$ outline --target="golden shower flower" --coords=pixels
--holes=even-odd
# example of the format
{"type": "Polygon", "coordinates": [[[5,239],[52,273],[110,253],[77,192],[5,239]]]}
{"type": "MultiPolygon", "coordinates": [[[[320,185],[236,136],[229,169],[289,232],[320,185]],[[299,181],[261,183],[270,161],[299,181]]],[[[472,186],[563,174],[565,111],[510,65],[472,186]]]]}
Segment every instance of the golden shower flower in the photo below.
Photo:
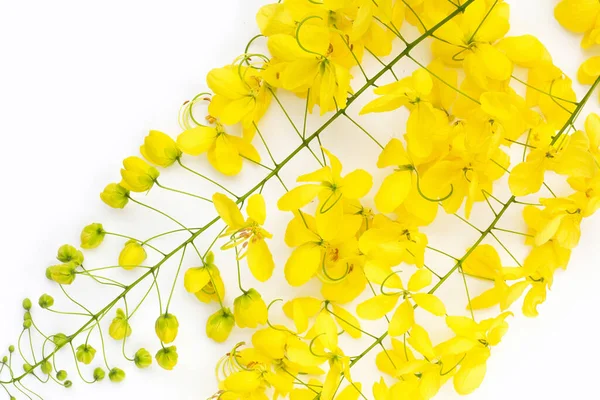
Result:
{"type": "Polygon", "coordinates": [[[252,288],[236,298],[234,301],[234,316],[238,327],[243,328],[247,327],[252,328],[256,328],[259,324],[264,325],[267,321],[268,314],[266,305],[260,294],[256,290],[252,288]]]}
{"type": "Polygon", "coordinates": [[[184,286],[187,292],[194,294],[201,302],[208,303],[211,301],[219,302],[225,297],[225,288],[218,268],[214,263],[214,256],[212,252],[210,252],[205,259],[206,265],[199,267],[193,267],[188,269],[184,276],[184,286]]]}
{"type": "Polygon", "coordinates": [[[81,242],[81,247],[84,249],[92,249],[97,247],[101,244],[106,234],[101,223],[93,223],[84,227],[80,236],[81,242]]]}
{"type": "Polygon", "coordinates": [[[236,64],[214,69],[207,74],[207,84],[214,93],[208,108],[209,113],[227,125],[233,125],[241,121],[243,127],[245,140],[251,141],[255,133],[255,126],[269,107],[272,97],[270,88],[263,80],[259,69],[236,64]]]}
{"type": "Polygon", "coordinates": [[[317,196],[319,200],[316,216],[316,223],[322,238],[328,240],[335,238],[341,228],[344,215],[344,200],[356,200],[366,195],[372,187],[372,178],[370,174],[360,168],[342,177],[342,165],[338,158],[325,149],[324,150],[330,161],[330,166],[326,166],[311,173],[300,176],[296,181],[301,182],[315,182],[298,186],[285,194],[280,198],[277,204],[281,211],[297,211],[312,201],[317,196]]]}
{"type": "Polygon", "coordinates": [[[181,150],[177,146],[174,140],[164,133],[156,130],[151,130],[144,140],[144,144],[140,148],[140,152],[145,159],[151,163],[163,167],[168,167],[178,160],[182,154],[181,150]]]}
{"type": "Polygon", "coordinates": [[[68,285],[72,284],[75,279],[76,275],[77,264],[72,262],[63,264],[51,266],[46,269],[46,277],[51,280],[57,283],[61,284],[68,285]]]}
{"type": "Polygon", "coordinates": [[[87,344],[83,344],[76,348],[76,357],[78,361],[84,364],[89,365],[93,360],[95,356],[96,352],[96,351],[91,345],[87,344]]]}
{"type": "Polygon", "coordinates": [[[121,209],[125,207],[129,201],[129,197],[130,191],[126,188],[116,183],[112,183],[107,185],[104,190],[100,195],[101,198],[104,203],[113,208],[121,209]]]}
{"type": "Polygon", "coordinates": [[[235,323],[235,319],[229,308],[223,307],[208,318],[206,325],[206,333],[208,337],[220,343],[225,341],[228,338],[235,323]]]}
{"type": "Polygon", "coordinates": [[[134,362],[137,367],[141,369],[149,367],[152,363],[152,356],[146,349],[142,348],[135,353],[134,358],[134,362]]]}
{"type": "Polygon", "coordinates": [[[179,135],[177,139],[177,146],[185,153],[190,155],[197,156],[203,153],[207,153],[207,157],[211,165],[218,171],[225,175],[232,176],[236,175],[241,171],[243,157],[259,163],[261,159],[260,156],[254,147],[248,140],[232,135],[226,133],[223,126],[218,122],[215,127],[205,126],[200,126],[186,130],[179,135]]]}
{"type": "Polygon", "coordinates": [[[586,48],[598,43],[598,39],[600,26],[598,20],[600,13],[600,4],[592,0],[562,0],[556,6],[554,10],[555,17],[563,27],[572,32],[585,34],[581,42],[582,47],[586,48]]]}
{"type": "Polygon", "coordinates": [[[72,262],[78,265],[83,264],[84,258],[83,253],[71,245],[65,244],[59,248],[57,255],[57,259],[62,262],[67,263],[72,262]]]}
{"type": "Polygon", "coordinates": [[[176,365],[178,361],[178,355],[176,346],[171,346],[169,347],[164,347],[160,349],[157,353],[155,357],[157,362],[159,366],[166,370],[172,370],[176,365]]]}
{"type": "Polygon", "coordinates": [[[155,325],[155,330],[158,337],[162,342],[166,344],[170,343],[174,341],[178,333],[179,323],[176,317],[171,314],[167,313],[162,315],[156,320],[155,325]]]}
{"type": "Polygon", "coordinates": [[[261,194],[254,194],[248,200],[246,211],[248,215],[247,219],[244,218],[236,203],[223,194],[217,193],[213,195],[213,203],[217,211],[228,227],[222,236],[230,238],[230,241],[221,248],[226,249],[241,246],[240,252],[237,259],[247,257],[249,268],[255,278],[263,283],[270,278],[275,267],[272,255],[266,243],[265,239],[269,239],[273,236],[261,226],[266,222],[266,207],[264,199],[261,194]]]}
{"type": "Polygon", "coordinates": [[[125,159],[123,163],[124,168],[121,169],[122,180],[120,183],[121,186],[133,192],[145,192],[151,189],[156,181],[160,174],[158,170],[155,167],[151,166],[142,159],[138,157],[133,156],[125,159]]]}
{"type": "Polygon", "coordinates": [[[113,339],[117,340],[121,340],[131,335],[132,330],[124,311],[119,308],[116,312],[116,317],[112,321],[109,327],[109,334],[113,339]]]}
{"type": "Polygon", "coordinates": [[[146,259],[147,255],[145,250],[141,244],[136,240],[130,240],[126,242],[119,256],[118,264],[125,270],[131,270],[141,265],[146,259]]]}

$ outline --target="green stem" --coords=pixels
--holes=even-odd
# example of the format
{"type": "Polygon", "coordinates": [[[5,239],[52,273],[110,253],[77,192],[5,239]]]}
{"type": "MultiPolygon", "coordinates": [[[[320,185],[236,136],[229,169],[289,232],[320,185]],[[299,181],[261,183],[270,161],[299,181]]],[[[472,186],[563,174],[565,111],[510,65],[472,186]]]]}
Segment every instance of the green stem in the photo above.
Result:
{"type": "Polygon", "coordinates": [[[239,197],[219,183],[212,179],[188,167],[182,163],[181,159],[178,159],[177,161],[181,167],[190,172],[208,181],[222,189],[231,195],[236,198],[240,198],[239,197]]]}
{"type": "Polygon", "coordinates": [[[196,198],[207,202],[212,203],[212,200],[208,199],[208,198],[197,195],[184,191],[168,187],[161,184],[160,184],[158,180],[155,181],[155,182],[157,186],[165,190],[171,191],[172,192],[181,194],[196,198]]]}

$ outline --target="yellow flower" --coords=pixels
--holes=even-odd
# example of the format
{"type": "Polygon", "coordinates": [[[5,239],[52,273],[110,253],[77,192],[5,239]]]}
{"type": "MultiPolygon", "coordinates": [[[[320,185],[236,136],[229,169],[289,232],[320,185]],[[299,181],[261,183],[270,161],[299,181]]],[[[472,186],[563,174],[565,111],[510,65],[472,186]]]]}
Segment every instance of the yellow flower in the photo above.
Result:
{"type": "Polygon", "coordinates": [[[264,199],[261,194],[254,194],[248,200],[248,204],[246,209],[248,217],[245,221],[236,203],[223,194],[217,193],[213,195],[213,202],[216,209],[219,214],[228,227],[222,236],[226,237],[230,237],[230,242],[223,246],[224,249],[241,246],[243,251],[238,255],[238,259],[247,257],[250,270],[255,278],[263,283],[271,277],[275,265],[270,251],[266,243],[265,239],[269,239],[273,236],[262,227],[266,219],[266,208],[264,199]]]}
{"type": "Polygon", "coordinates": [[[187,291],[194,294],[201,302],[208,303],[212,301],[219,302],[225,297],[225,288],[218,267],[213,262],[215,257],[210,253],[206,258],[206,265],[202,267],[194,267],[187,270],[184,277],[184,286],[187,291]]]}
{"type": "Polygon", "coordinates": [[[526,93],[527,105],[531,107],[538,105],[547,121],[557,130],[562,127],[575,109],[576,95],[572,87],[572,81],[557,67],[550,62],[545,62],[535,66],[529,72],[528,76],[526,93]],[[555,97],[547,95],[550,94],[555,97]]]}
{"type": "Polygon", "coordinates": [[[244,130],[244,138],[251,142],[255,132],[255,125],[262,117],[270,105],[272,95],[269,87],[263,80],[258,69],[236,64],[211,70],[207,76],[207,84],[214,93],[213,97],[208,108],[209,113],[213,116],[219,118],[224,124],[231,125],[241,122],[244,130]]]}
{"type": "Polygon", "coordinates": [[[93,223],[84,227],[80,236],[81,244],[81,248],[86,249],[92,249],[97,247],[101,244],[106,234],[101,223],[93,223]]]}
{"type": "Polygon", "coordinates": [[[173,342],[177,336],[178,333],[179,323],[176,317],[177,316],[167,313],[158,317],[155,323],[155,331],[158,337],[163,343],[167,344],[173,342]]]}
{"type": "Polygon", "coordinates": [[[176,365],[178,361],[178,355],[176,346],[171,346],[169,347],[164,347],[160,349],[157,353],[155,357],[157,362],[159,366],[166,370],[172,370],[176,365]]]}
{"type": "Polygon", "coordinates": [[[129,200],[129,190],[119,184],[113,183],[107,185],[104,190],[100,195],[101,198],[104,203],[113,208],[117,208],[121,209],[125,207],[129,200]]]}
{"type": "Polygon", "coordinates": [[[208,337],[220,343],[225,341],[228,338],[235,323],[235,319],[229,308],[222,308],[210,316],[207,321],[206,326],[206,333],[208,337]]]}
{"type": "Polygon", "coordinates": [[[127,318],[123,310],[119,308],[116,312],[116,317],[112,321],[109,327],[109,334],[113,339],[117,340],[121,340],[131,335],[132,331],[127,318]]]}
{"type": "Polygon", "coordinates": [[[46,277],[51,280],[57,283],[61,284],[68,285],[72,284],[75,279],[76,275],[76,268],[79,266],[73,262],[52,266],[46,269],[46,277]]]}
{"type": "Polygon", "coordinates": [[[227,134],[221,124],[217,123],[215,127],[204,126],[200,126],[186,130],[179,135],[177,139],[177,145],[184,153],[195,156],[199,155],[206,152],[210,164],[218,171],[225,175],[232,176],[238,174],[242,168],[242,158],[244,157],[256,162],[260,162],[260,157],[257,151],[248,140],[235,136],[227,134]]]}
{"type": "Polygon", "coordinates": [[[138,157],[133,156],[125,159],[123,163],[124,168],[121,171],[122,180],[120,184],[123,187],[134,192],[145,192],[151,189],[160,174],[156,168],[149,165],[142,159],[138,157]]]}
{"type": "Polygon", "coordinates": [[[84,364],[89,365],[93,360],[96,353],[96,351],[91,345],[87,344],[83,344],[76,348],[76,357],[78,361],[84,364]]]}
{"type": "Polygon", "coordinates": [[[159,131],[151,130],[149,134],[145,137],[144,144],[141,146],[140,151],[143,157],[151,163],[163,167],[167,167],[171,165],[181,157],[181,151],[177,146],[174,140],[164,133],[159,131]]]}
{"type": "Polygon", "coordinates": [[[464,359],[460,363],[460,367],[454,376],[454,386],[457,392],[462,395],[469,394],[479,387],[485,375],[486,369],[486,362],[490,355],[490,349],[498,344],[508,329],[508,325],[505,319],[512,314],[508,311],[493,318],[484,320],[478,323],[467,317],[458,317],[450,316],[446,318],[446,323],[456,336],[438,346],[438,351],[442,354],[464,355],[464,359]]]}
{"type": "Polygon", "coordinates": [[[146,349],[142,348],[135,353],[134,358],[134,362],[137,367],[141,369],[149,367],[152,363],[152,356],[146,349]]]}
{"type": "Polygon", "coordinates": [[[316,222],[321,237],[325,240],[331,240],[337,236],[341,227],[344,216],[344,200],[356,200],[367,194],[372,186],[372,178],[365,170],[358,169],[342,177],[342,165],[337,157],[324,149],[330,160],[330,166],[326,166],[311,173],[300,176],[296,181],[301,182],[316,182],[299,186],[286,193],[278,200],[278,208],[283,211],[295,211],[310,203],[316,196],[320,199],[317,207],[316,222]]]}
{"type": "Polygon", "coordinates": [[[147,255],[145,250],[139,242],[135,240],[129,240],[125,245],[119,256],[119,266],[126,270],[131,270],[141,265],[146,259],[147,255]]]}
{"type": "Polygon", "coordinates": [[[598,23],[597,18],[600,14],[600,4],[593,0],[563,0],[556,5],[554,12],[555,17],[562,26],[571,31],[577,33],[586,33],[582,40],[582,46],[586,48],[597,42],[598,34],[598,23]]]}
{"type": "Polygon", "coordinates": [[[238,327],[242,328],[246,327],[255,328],[259,325],[264,325],[267,321],[268,314],[266,305],[260,294],[255,289],[251,289],[238,297],[234,301],[234,316],[238,327]]]}

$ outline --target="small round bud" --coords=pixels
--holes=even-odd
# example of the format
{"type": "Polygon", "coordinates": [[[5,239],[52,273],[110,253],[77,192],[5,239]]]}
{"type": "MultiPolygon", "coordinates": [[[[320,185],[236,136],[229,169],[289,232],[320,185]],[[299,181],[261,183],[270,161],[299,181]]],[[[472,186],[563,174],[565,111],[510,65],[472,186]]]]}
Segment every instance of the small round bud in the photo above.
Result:
{"type": "Polygon", "coordinates": [[[53,372],[51,371],[53,370],[52,365],[50,362],[51,361],[45,360],[41,365],[41,370],[44,374],[48,375],[53,372]]]}
{"type": "Polygon", "coordinates": [[[176,365],[178,361],[178,355],[176,346],[171,346],[164,348],[160,349],[155,356],[158,364],[164,369],[168,370],[172,370],[176,365]]]}
{"type": "Polygon", "coordinates": [[[146,349],[142,348],[135,353],[134,360],[135,365],[139,368],[145,368],[149,367],[152,363],[152,356],[146,349]]]}
{"type": "Polygon", "coordinates": [[[29,373],[33,368],[30,364],[26,363],[24,364],[23,365],[23,370],[27,373],[29,373]]]}
{"type": "Polygon", "coordinates": [[[158,337],[162,342],[166,343],[170,343],[174,341],[178,333],[178,329],[179,325],[177,318],[171,314],[167,313],[158,317],[155,323],[155,331],[158,337]]]}
{"type": "Polygon", "coordinates": [[[32,325],[32,321],[31,319],[27,319],[23,321],[23,328],[26,329],[30,329],[32,325]]]}
{"type": "Polygon", "coordinates": [[[83,264],[84,258],[83,253],[71,245],[65,244],[58,249],[57,258],[60,262],[66,263],[73,262],[78,265],[83,264]]]}
{"type": "Polygon", "coordinates": [[[59,381],[64,381],[67,377],[68,375],[66,371],[65,370],[61,370],[57,372],[56,377],[59,381]]]}
{"type": "Polygon", "coordinates": [[[29,311],[26,311],[24,314],[24,315],[23,319],[26,320],[30,320],[32,319],[31,315],[29,311]]]}
{"type": "Polygon", "coordinates": [[[118,368],[114,368],[110,370],[109,374],[109,378],[111,382],[118,383],[124,380],[126,376],[125,372],[122,370],[118,368]]]}
{"type": "Polygon", "coordinates": [[[116,317],[112,321],[109,327],[109,334],[113,339],[117,340],[121,340],[131,335],[132,331],[127,318],[123,310],[119,308],[116,312],[116,317]]]}
{"type": "Polygon", "coordinates": [[[72,382],[69,380],[68,380],[64,382],[64,387],[66,388],[70,388],[72,386],[72,382]]]}
{"type": "Polygon", "coordinates": [[[93,223],[83,228],[80,238],[81,240],[81,247],[85,249],[92,249],[98,247],[102,242],[104,240],[105,234],[102,224],[98,223],[93,223]]]}
{"type": "Polygon", "coordinates": [[[69,338],[64,334],[62,333],[54,334],[52,339],[54,343],[57,347],[61,347],[65,345],[69,342],[69,338]]]}
{"type": "Polygon", "coordinates": [[[31,309],[32,305],[32,303],[30,299],[29,298],[25,298],[22,303],[23,308],[28,311],[31,309]]]}
{"type": "Polygon", "coordinates": [[[7,363],[8,361],[8,357],[6,356],[5,355],[2,359],[2,363],[7,363]]]}
{"type": "Polygon", "coordinates": [[[96,351],[91,345],[87,344],[82,344],[77,348],[76,353],[76,357],[78,361],[84,364],[89,365],[93,360],[95,356],[96,352],[96,351]]]}
{"type": "Polygon", "coordinates": [[[53,297],[47,294],[42,294],[44,295],[40,296],[38,303],[41,308],[46,309],[53,306],[54,305],[54,301],[53,297]]]}
{"type": "Polygon", "coordinates": [[[15,347],[12,345],[10,345],[8,349],[9,352],[12,353],[15,351],[15,347]]]}
{"type": "Polygon", "coordinates": [[[95,368],[93,373],[93,377],[95,381],[102,381],[105,377],[105,372],[102,368],[98,367],[96,368],[95,368]]]}
{"type": "Polygon", "coordinates": [[[129,201],[129,197],[130,191],[124,187],[116,183],[108,184],[100,195],[101,200],[110,207],[115,208],[121,209],[125,207],[129,201]]]}

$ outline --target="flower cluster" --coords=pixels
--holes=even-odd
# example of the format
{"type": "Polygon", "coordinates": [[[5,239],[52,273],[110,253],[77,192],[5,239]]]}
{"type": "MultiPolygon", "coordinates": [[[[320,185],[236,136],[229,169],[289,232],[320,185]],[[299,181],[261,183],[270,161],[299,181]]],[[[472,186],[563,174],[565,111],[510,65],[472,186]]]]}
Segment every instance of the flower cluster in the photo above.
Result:
{"type": "MultiPolygon", "coordinates": [[[[557,66],[541,41],[530,35],[508,36],[510,8],[503,0],[286,0],[261,7],[256,18],[260,34],[251,40],[244,53],[230,65],[211,70],[206,78],[209,91],[182,105],[178,136],[152,130],[145,138],[138,155],[124,159],[119,181],[107,185],[99,197],[110,208],[140,207],[178,227],[144,239],[112,231],[97,222],[83,228],[79,247],[87,251],[99,248],[105,240],[119,240],[123,246],[115,261],[101,268],[87,268],[83,252],[70,244],[59,247],[57,264],[47,268],[46,275],[80,311],[61,311],[50,294],[41,295],[37,304],[46,311],[85,319],[80,329],[72,334],[45,334],[35,322],[30,299],[23,300],[23,328],[17,348],[25,364],[20,376],[12,362],[13,346],[0,365],[0,386],[20,389],[21,378],[36,373],[69,388],[66,370],[57,369],[55,355],[64,347],[71,349],[78,374],[89,384],[107,377],[114,382],[125,380],[125,371],[108,362],[101,323],[110,318],[107,334],[120,345],[124,358],[139,368],[149,368],[154,361],[165,370],[175,369],[180,356],[175,343],[181,325],[171,300],[180,279],[189,295],[212,308],[205,324],[207,337],[218,343],[227,342],[235,327],[253,330],[247,345],[239,342],[217,363],[218,399],[358,400],[370,385],[374,400],[431,400],[449,380],[460,395],[477,390],[486,375],[487,362],[508,329],[508,323],[517,303],[526,317],[536,317],[558,270],[565,268],[580,238],[582,222],[600,209],[600,116],[589,113],[581,130],[575,127],[576,120],[600,80],[600,58],[593,57],[580,66],[579,80],[593,87],[578,101],[570,78],[557,66]],[[321,135],[337,118],[345,118],[381,150],[374,171],[344,169],[335,147],[321,145],[321,135]],[[142,198],[159,189],[210,205],[214,216],[200,228],[192,228],[142,198]],[[126,342],[137,330],[132,319],[149,295],[155,292],[159,303],[153,334],[159,345],[154,354],[142,347],[130,355],[126,342]],[[282,111],[299,145],[277,163],[261,121],[274,104],[282,111]],[[464,251],[439,249],[427,229],[445,215],[453,215],[477,237],[464,251]],[[119,291],[95,314],[65,289],[85,278],[119,291]],[[383,144],[362,124],[361,115],[392,112],[408,117],[400,132],[383,144]],[[274,237],[263,189],[273,179],[286,191],[276,202],[281,215],[289,217],[283,238],[274,237]],[[243,195],[210,176],[236,176],[244,167],[244,159],[266,174],[243,195]],[[319,165],[298,175],[298,185],[289,189],[279,173],[300,151],[309,151],[319,165]],[[198,194],[170,186],[165,168],[179,169],[212,187],[198,194]],[[279,273],[300,295],[284,300],[263,298],[265,283],[279,273]],[[460,276],[466,293],[463,313],[437,291],[455,275],[460,276]],[[373,382],[359,381],[351,369],[376,348],[375,363],[382,376],[373,382]],[[303,100],[303,125],[298,127],[278,93],[290,92],[303,100]],[[159,274],[171,259],[178,261],[167,302],[163,302],[159,274]],[[508,208],[520,207],[525,227],[503,228],[508,208]],[[196,240],[214,225],[222,227],[209,246],[201,251],[196,240]],[[306,132],[307,120],[315,109],[328,118],[311,134],[306,132]],[[517,258],[499,234],[512,235],[528,253],[517,258]],[[159,249],[156,239],[184,235],[182,243],[169,251],[159,249]],[[290,254],[280,266],[270,250],[284,241],[290,254]],[[401,59],[411,60],[416,69],[400,78],[394,68],[401,59]],[[410,52],[418,46],[430,46],[431,62],[423,63],[410,52]],[[205,155],[212,172],[192,169],[192,158],[205,155]],[[570,188],[554,191],[547,182],[549,176],[561,176],[570,188]],[[445,272],[430,262],[433,253],[452,264],[445,272]],[[46,338],[40,355],[33,349],[32,332],[46,338]],[[131,290],[148,282],[144,296],[133,304],[131,290]],[[80,370],[101,359],[89,382],[80,370]],[[359,96],[373,94],[359,111],[350,107],[359,96]],[[469,282],[476,280],[486,288],[470,297],[469,282]],[[492,217],[484,226],[476,217],[487,206],[492,217]],[[357,352],[355,339],[373,339],[369,347],[357,352]],[[25,335],[31,344],[31,358],[20,351],[25,335]],[[242,265],[246,263],[254,283],[243,282],[242,265]],[[262,145],[272,164],[265,165],[256,145],[262,145]],[[492,317],[482,319],[479,310],[499,308],[492,317]],[[249,49],[262,39],[268,54],[249,49]],[[368,74],[370,61],[383,66],[374,74],[368,74]],[[511,194],[507,200],[499,199],[503,183],[511,194]],[[203,120],[198,118],[197,106],[206,108],[203,120]],[[383,332],[371,333],[371,326],[384,326],[383,332]],[[233,297],[228,283],[237,279],[233,297]],[[96,334],[102,346],[93,345],[96,334]]],[[[554,9],[559,22],[572,31],[585,33],[582,45],[587,48],[598,42],[599,3],[581,0],[564,0],[554,9]]]]}

